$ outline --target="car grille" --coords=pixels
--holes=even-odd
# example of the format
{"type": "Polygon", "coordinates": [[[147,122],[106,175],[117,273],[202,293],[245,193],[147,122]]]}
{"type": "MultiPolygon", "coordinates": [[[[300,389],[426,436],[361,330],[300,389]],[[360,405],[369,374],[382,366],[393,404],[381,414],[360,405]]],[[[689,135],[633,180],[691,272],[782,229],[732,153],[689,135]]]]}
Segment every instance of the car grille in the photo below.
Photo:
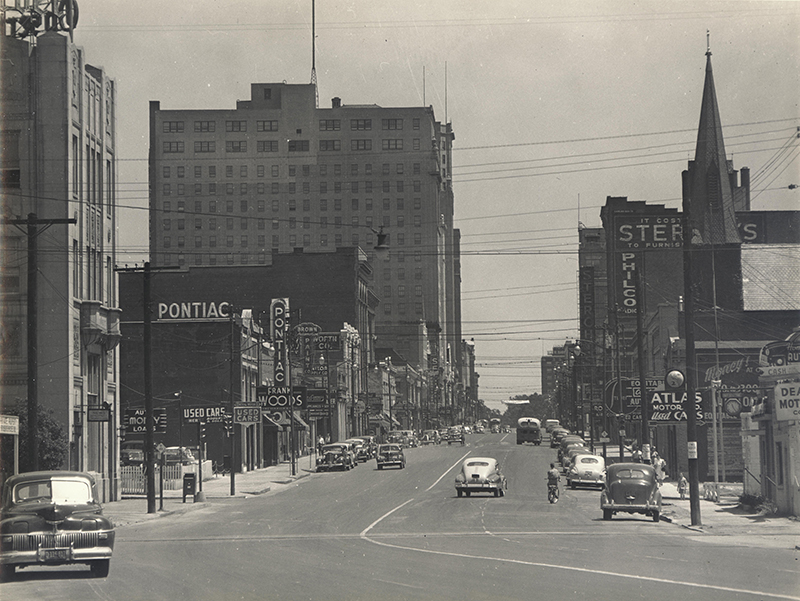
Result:
{"type": "MultiPolygon", "coordinates": [[[[74,532],[72,533],[50,533],[28,534],[15,534],[11,535],[11,547],[6,550],[19,551],[35,551],[40,547],[45,549],[56,548],[63,548],[72,546],[76,549],[80,549],[91,548],[99,546],[100,532],[74,532]]],[[[6,539],[7,535],[3,535],[4,543],[6,539]]]]}

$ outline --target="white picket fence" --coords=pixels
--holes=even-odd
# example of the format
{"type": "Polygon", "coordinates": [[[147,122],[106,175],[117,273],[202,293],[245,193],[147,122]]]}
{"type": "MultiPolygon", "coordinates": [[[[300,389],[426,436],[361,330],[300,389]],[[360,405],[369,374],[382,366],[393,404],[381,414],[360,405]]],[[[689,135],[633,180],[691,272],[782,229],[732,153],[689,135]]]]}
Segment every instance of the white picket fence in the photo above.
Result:
{"type": "MultiPolygon", "coordinates": [[[[146,480],[143,465],[121,466],[121,494],[146,494],[146,480]]],[[[178,464],[171,464],[164,467],[164,490],[180,490],[182,487],[183,473],[193,473],[197,470],[195,465],[185,466],[178,464]]],[[[155,465],[155,489],[157,495],[161,490],[161,466],[155,465]]]]}

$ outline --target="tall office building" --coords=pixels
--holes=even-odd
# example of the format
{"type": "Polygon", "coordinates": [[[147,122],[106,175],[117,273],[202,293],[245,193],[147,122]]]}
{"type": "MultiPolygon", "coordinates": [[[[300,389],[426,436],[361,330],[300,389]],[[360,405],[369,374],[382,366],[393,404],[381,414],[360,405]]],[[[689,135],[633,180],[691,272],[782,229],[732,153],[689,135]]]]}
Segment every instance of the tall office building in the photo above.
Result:
{"type": "Polygon", "coordinates": [[[3,372],[0,387],[3,414],[38,403],[45,410],[37,415],[53,417],[68,439],[68,455],[61,467],[94,472],[104,501],[117,499],[118,367],[119,317],[115,268],[116,196],[115,82],[100,68],[88,64],[84,51],[63,32],[24,32],[31,40],[19,39],[19,26],[9,20],[0,47],[2,70],[2,212],[2,356],[3,372]]]}
{"type": "Polygon", "coordinates": [[[458,358],[460,354],[460,313],[457,230],[453,229],[451,151],[454,138],[450,125],[436,121],[432,107],[385,108],[375,105],[346,105],[334,97],[330,108],[317,108],[315,84],[252,83],[251,98],[228,110],[165,110],[154,100],[150,107],[150,247],[152,264],[218,268],[269,263],[273,252],[332,252],[343,246],[360,246],[369,253],[375,272],[375,290],[381,299],[375,324],[380,346],[394,348],[410,363],[427,371],[435,414],[450,414],[457,394],[458,358]],[[390,248],[384,256],[376,256],[374,249],[380,236],[390,248]]]}

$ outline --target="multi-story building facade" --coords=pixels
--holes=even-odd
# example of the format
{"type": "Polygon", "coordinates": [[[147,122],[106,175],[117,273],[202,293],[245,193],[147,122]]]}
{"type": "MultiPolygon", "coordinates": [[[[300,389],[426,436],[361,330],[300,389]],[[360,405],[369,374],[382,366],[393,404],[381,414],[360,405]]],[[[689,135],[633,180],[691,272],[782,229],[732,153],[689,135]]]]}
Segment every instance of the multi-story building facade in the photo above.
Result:
{"type": "Polygon", "coordinates": [[[2,359],[4,371],[0,385],[4,414],[33,398],[62,428],[69,438],[68,454],[63,467],[94,472],[104,501],[116,499],[118,475],[118,362],[119,316],[115,270],[116,192],[115,82],[101,68],[90,65],[83,51],[64,33],[49,31],[28,42],[7,34],[0,46],[2,69],[2,210],[5,221],[2,230],[2,359]],[[30,359],[36,371],[31,373],[30,359]]]}
{"type": "Polygon", "coordinates": [[[459,352],[460,330],[459,282],[455,267],[458,253],[457,231],[453,230],[453,196],[451,182],[451,151],[454,135],[449,125],[436,121],[431,107],[384,108],[376,105],[345,105],[335,97],[330,108],[317,108],[314,84],[251,84],[251,98],[228,110],[165,110],[154,100],[150,108],[150,246],[152,264],[203,267],[268,264],[273,252],[332,252],[343,246],[362,246],[374,264],[374,288],[381,301],[375,322],[380,345],[394,348],[433,379],[442,408],[452,401],[452,376],[459,352]],[[380,236],[390,248],[384,257],[376,257],[373,250],[380,236]]]}

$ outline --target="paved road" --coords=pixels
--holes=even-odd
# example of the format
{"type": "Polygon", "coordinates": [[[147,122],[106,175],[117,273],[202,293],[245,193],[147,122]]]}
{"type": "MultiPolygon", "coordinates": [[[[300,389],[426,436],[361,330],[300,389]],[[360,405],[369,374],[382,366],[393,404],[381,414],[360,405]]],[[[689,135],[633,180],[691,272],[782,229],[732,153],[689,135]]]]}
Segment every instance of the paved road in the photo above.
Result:
{"type": "Polygon", "coordinates": [[[81,566],[69,571],[23,570],[18,581],[1,586],[2,599],[204,600],[249,599],[375,600],[416,599],[615,599],[800,599],[799,552],[787,549],[753,548],[730,544],[718,537],[703,538],[670,523],[654,523],[644,516],[616,516],[610,523],[602,520],[597,491],[566,489],[557,505],[546,501],[545,471],[555,452],[546,447],[517,446],[508,434],[470,436],[468,445],[428,447],[407,450],[407,469],[377,471],[373,461],[346,473],[315,474],[279,493],[223,500],[181,515],[121,527],[109,578],[102,580],[89,579],[81,566]],[[456,465],[466,454],[498,457],[511,484],[507,495],[501,499],[482,495],[458,499],[452,484],[456,465]]]}

